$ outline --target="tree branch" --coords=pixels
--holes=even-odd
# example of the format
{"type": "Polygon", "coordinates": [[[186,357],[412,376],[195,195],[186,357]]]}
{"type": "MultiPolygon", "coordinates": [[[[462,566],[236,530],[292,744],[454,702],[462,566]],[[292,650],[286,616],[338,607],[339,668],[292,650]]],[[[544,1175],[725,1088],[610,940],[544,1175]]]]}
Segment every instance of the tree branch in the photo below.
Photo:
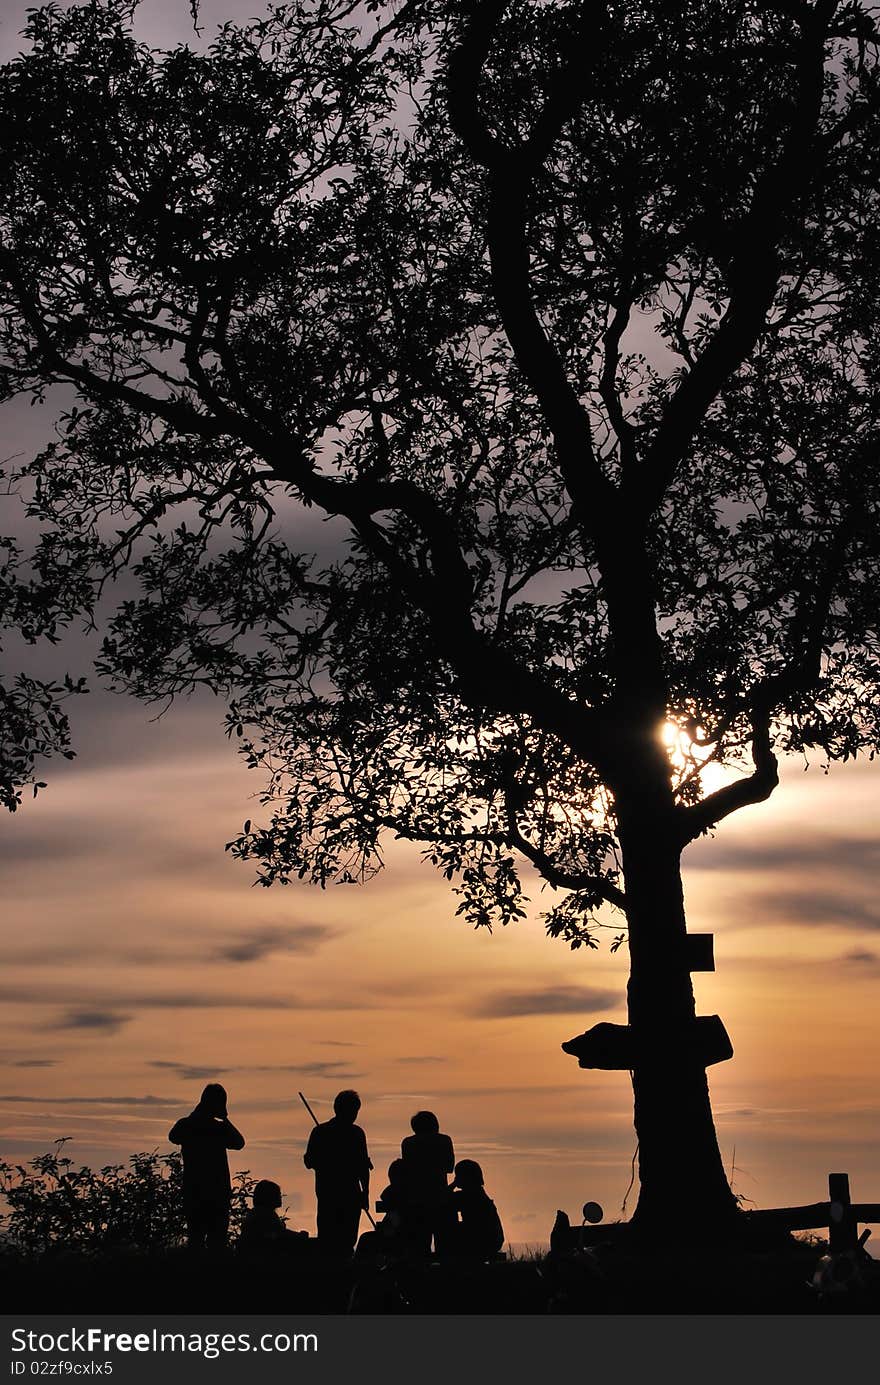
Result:
{"type": "Polygon", "coordinates": [[[842,518],[829,549],[827,560],[810,592],[804,593],[792,631],[793,642],[800,644],[800,651],[785,669],[760,681],[749,694],[748,705],[752,729],[752,753],[754,773],[741,781],[725,786],[693,806],[678,809],[685,844],[740,808],[767,799],[778,784],[778,762],[771,748],[770,721],[774,710],[785,699],[810,690],[819,681],[826,625],[838,578],[845,562],[849,541],[856,530],[864,510],[860,497],[850,505],[842,518]]]}
{"type": "Polygon", "coordinates": [[[505,810],[507,822],[506,840],[537,868],[542,876],[551,886],[582,891],[590,891],[603,900],[624,911],[626,907],[625,893],[604,877],[593,874],[568,870],[558,865],[548,853],[528,840],[520,830],[517,821],[515,784],[508,782],[504,790],[505,810]]]}
{"type": "Polygon", "coordinates": [[[572,387],[560,357],[538,317],[530,287],[530,253],[526,231],[531,177],[546,157],[564,121],[577,109],[583,95],[576,91],[576,63],[564,69],[566,94],[548,101],[529,140],[512,150],[493,137],[479,112],[477,94],[482,69],[507,0],[485,0],[448,63],[447,94],[450,122],[474,160],[488,170],[489,202],[486,227],[493,287],[503,326],[519,366],[537,398],[552,433],[565,483],[585,535],[593,535],[607,520],[616,496],[596,459],[589,417],[572,387]]]}
{"type": "Polygon", "coordinates": [[[46,367],[54,375],[77,383],[86,395],[126,404],[146,416],[161,418],[182,433],[193,433],[205,439],[216,439],[226,431],[218,422],[178,399],[164,399],[138,390],[125,381],[100,376],[92,370],[66,358],[60,351],[42,314],[37,296],[29,288],[18,271],[13,258],[7,250],[1,254],[4,271],[17,296],[22,316],[32,332],[46,367]]]}
{"type": "Polygon", "coordinates": [[[770,706],[755,706],[752,712],[752,753],[754,772],[742,780],[724,786],[695,805],[676,810],[681,828],[681,846],[685,845],[739,809],[768,799],[778,784],[778,762],[771,748],[770,729],[770,706]]]}
{"type": "Polygon", "coordinates": [[[506,163],[513,153],[490,133],[480,113],[477,97],[479,81],[497,26],[510,0],[482,0],[472,12],[467,30],[457,47],[451,51],[447,64],[447,83],[448,105],[452,129],[461,139],[474,161],[487,168],[494,169],[506,163]]]}
{"type": "Polygon", "coordinates": [[[600,394],[620,448],[621,464],[624,472],[631,472],[636,462],[636,432],[625,415],[617,389],[616,374],[620,359],[620,342],[629,323],[632,304],[631,295],[622,291],[614,305],[614,315],[603,337],[604,349],[603,366],[599,382],[600,394]]]}
{"type": "Polygon", "coordinates": [[[58,350],[36,300],[13,266],[9,266],[10,281],[14,284],[22,310],[46,363],[56,375],[75,381],[87,395],[124,403],[146,417],[160,417],[183,435],[191,432],[202,438],[234,437],[265,459],[279,481],[295,487],[306,500],[330,514],[346,516],[364,542],[430,619],[442,654],[456,671],[464,698],[477,704],[484,701],[498,710],[527,713],[539,726],[564,740],[598,767],[605,762],[607,748],[596,714],[570,700],[542,678],[520,665],[474,625],[470,613],[474,581],[460,548],[454,524],[434,500],[410,481],[363,477],[351,482],[321,475],[304,444],[267,427],[231,408],[216,391],[199,360],[199,343],[207,318],[206,304],[200,305],[185,359],[198,392],[214,415],[202,413],[179,400],[161,399],[64,358],[58,350]],[[426,537],[434,570],[428,577],[405,561],[375,523],[374,516],[384,510],[403,512],[426,537]]]}
{"type": "Polygon", "coordinates": [[[727,309],[716,332],[668,402],[654,440],[637,475],[631,481],[632,498],[645,518],[659,505],[703,418],[724,384],[748,357],[760,337],[775,295],[781,269],[778,245],[787,219],[818,173],[817,133],[821,114],[827,27],[835,6],[823,3],[798,15],[801,31],[796,103],[780,158],[765,173],[756,188],[748,213],[735,231],[736,250],[729,264],[731,291],[727,309]]]}

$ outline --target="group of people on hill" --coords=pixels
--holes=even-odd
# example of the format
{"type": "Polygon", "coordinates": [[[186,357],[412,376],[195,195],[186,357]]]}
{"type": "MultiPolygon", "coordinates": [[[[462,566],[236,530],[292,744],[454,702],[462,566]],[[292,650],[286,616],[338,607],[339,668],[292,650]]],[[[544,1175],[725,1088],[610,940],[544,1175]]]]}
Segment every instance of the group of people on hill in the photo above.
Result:
{"type": "MultiPolygon", "coordinates": [[[[375,1205],[382,1218],[377,1224],[370,1214],[370,1175],[373,1169],[363,1129],[356,1122],[362,1104],[356,1091],[344,1090],[335,1097],[333,1117],[313,1126],[303,1158],[306,1167],[314,1172],[317,1207],[317,1245],[323,1255],[343,1258],[398,1257],[402,1258],[451,1257],[486,1261],[499,1253],[505,1236],[495,1204],[485,1191],[481,1166],[471,1158],[455,1162],[452,1139],[441,1131],[435,1113],[421,1110],[411,1118],[412,1134],[402,1140],[401,1155],[388,1166],[388,1183],[375,1205]],[[374,1229],[358,1237],[362,1212],[367,1212],[374,1229]]],[[[171,1142],[181,1144],[183,1159],[183,1199],[189,1245],[195,1249],[221,1249],[227,1242],[232,1188],[226,1151],[244,1148],[244,1138],[228,1118],[226,1090],[217,1082],[206,1085],[195,1111],[175,1123],[168,1135],[171,1142]]],[[[244,1222],[241,1239],[243,1249],[276,1249],[309,1239],[306,1233],[288,1230],[278,1212],[283,1200],[279,1184],[263,1179],[254,1188],[253,1205],[244,1222]]]]}

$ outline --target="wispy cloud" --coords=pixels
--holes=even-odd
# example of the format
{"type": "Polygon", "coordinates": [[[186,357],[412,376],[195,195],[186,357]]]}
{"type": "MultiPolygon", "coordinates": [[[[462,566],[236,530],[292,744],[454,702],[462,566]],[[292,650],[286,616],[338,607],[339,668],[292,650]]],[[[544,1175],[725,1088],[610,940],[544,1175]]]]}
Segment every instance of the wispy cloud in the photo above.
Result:
{"type": "Polygon", "coordinates": [[[276,952],[311,953],[320,945],[336,935],[334,930],[323,925],[305,924],[293,928],[275,927],[265,927],[244,933],[237,939],[223,942],[214,947],[211,957],[216,960],[237,963],[253,962],[276,952]]]}
{"type": "Polygon", "coordinates": [[[52,1067],[57,1065],[57,1060],[51,1059],[23,1059],[12,1061],[11,1066],[21,1068],[35,1069],[52,1067]]]}
{"type": "Polygon", "coordinates": [[[0,1000],[7,1004],[32,1005],[63,1005],[78,1013],[99,1013],[124,1007],[132,1009],[173,1009],[318,1010],[355,1010],[373,1008],[377,1002],[370,1002],[361,996],[352,1001],[340,994],[313,994],[305,1002],[296,995],[238,991],[190,990],[177,992],[128,990],[122,986],[102,995],[91,988],[87,991],[76,987],[0,985],[0,1000]]]}
{"type": "Polygon", "coordinates": [[[149,1066],[163,1070],[167,1070],[182,1078],[189,1080],[206,1080],[219,1077],[231,1070],[224,1067],[205,1067],[191,1066],[180,1062],[167,1060],[151,1060],[149,1066]]]}
{"type": "Polygon", "coordinates": [[[36,967],[55,969],[59,963],[88,963],[90,967],[109,967],[121,964],[179,968],[185,962],[220,964],[254,962],[276,953],[312,954],[323,944],[338,936],[338,930],[318,923],[283,926],[264,926],[238,932],[232,936],[204,935],[190,927],[170,930],[163,947],[121,944],[114,939],[85,939],[75,942],[53,940],[47,944],[17,946],[10,943],[0,948],[0,961],[7,967],[36,967]]]}
{"type": "Polygon", "coordinates": [[[171,1072],[186,1080],[196,1080],[216,1078],[232,1073],[283,1073],[314,1077],[332,1076],[343,1077],[353,1077],[363,1075],[350,1071],[348,1063],[340,1060],[319,1060],[286,1064],[231,1065],[214,1067],[198,1066],[170,1060],[151,1060],[149,1066],[171,1072]]]}
{"type": "Polygon", "coordinates": [[[89,962],[93,963],[106,954],[107,949],[91,942],[69,943],[61,943],[54,940],[49,944],[20,946],[6,945],[0,949],[0,959],[4,967],[45,967],[55,969],[59,964],[89,962]]]}
{"type": "Polygon", "coordinates": [[[857,835],[823,835],[798,833],[760,840],[722,839],[695,844],[695,850],[686,852],[684,863],[687,873],[701,874],[707,871],[765,877],[760,890],[749,880],[739,900],[726,902],[730,926],[749,928],[767,924],[855,929],[871,932],[880,931],[880,911],[875,900],[875,883],[880,864],[880,838],[857,835]]]}
{"type": "Polygon", "coordinates": [[[178,1099],[149,1095],[140,1096],[118,1095],[78,1096],[41,1096],[0,1094],[0,1102],[58,1106],[77,1106],[108,1105],[112,1106],[173,1108],[180,1104],[178,1099]]]}
{"type": "Polygon", "coordinates": [[[795,925],[843,927],[876,931],[880,928],[880,915],[875,904],[866,902],[839,891],[799,889],[774,890],[769,896],[752,896],[756,905],[759,901],[765,921],[795,925]]]}
{"type": "Polygon", "coordinates": [[[821,870],[839,871],[849,879],[855,874],[875,875],[880,865],[880,841],[876,837],[850,836],[824,836],[799,834],[761,841],[718,838],[708,842],[698,841],[684,854],[684,865],[688,871],[807,872],[814,874],[821,870]]]}
{"type": "Polygon", "coordinates": [[[362,1075],[351,1072],[347,1063],[340,1061],[317,1061],[286,1065],[260,1065],[248,1070],[258,1072],[287,1072],[304,1076],[340,1076],[353,1077],[362,1075]]]}
{"type": "Polygon", "coordinates": [[[479,1017],[504,1018],[547,1014],[600,1013],[620,1004],[620,996],[616,991],[604,990],[585,987],[556,987],[536,991],[514,992],[499,992],[484,999],[471,1012],[479,1017]]]}
{"type": "Polygon", "coordinates": [[[95,832],[100,831],[102,865],[108,879],[138,874],[191,879],[216,877],[218,864],[222,859],[222,844],[189,840],[185,846],[179,836],[172,836],[164,825],[141,819],[135,845],[128,822],[106,811],[91,814],[78,824],[68,819],[42,819],[16,831],[14,839],[0,841],[0,878],[10,890],[17,882],[28,894],[33,893],[21,868],[41,869],[43,892],[53,883],[60,890],[69,882],[71,867],[88,869],[94,860],[96,851],[95,832]]]}
{"type": "Polygon", "coordinates": [[[131,1020],[132,1016],[111,1010],[95,1009],[71,1009],[48,1026],[53,1029],[75,1029],[92,1030],[107,1033],[115,1032],[131,1020]]]}

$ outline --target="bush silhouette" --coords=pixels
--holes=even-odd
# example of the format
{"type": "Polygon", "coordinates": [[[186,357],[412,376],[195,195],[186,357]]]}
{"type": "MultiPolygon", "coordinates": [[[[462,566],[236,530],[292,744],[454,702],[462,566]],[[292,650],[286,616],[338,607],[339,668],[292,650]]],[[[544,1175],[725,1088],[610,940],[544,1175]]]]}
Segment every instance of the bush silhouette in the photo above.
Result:
{"type": "MultiPolygon", "coordinates": [[[[61,1248],[90,1252],[127,1247],[141,1251],[166,1251],[185,1243],[182,1191],[182,1161],[180,1153],[138,1152],[129,1156],[127,1163],[107,1165],[98,1170],[76,1164],[65,1153],[66,1137],[54,1141],[54,1149],[21,1165],[0,1161],[0,1190],[7,1209],[0,1219],[0,1233],[6,1248],[36,1256],[61,1248]]],[[[247,1170],[234,1173],[229,1240],[237,1239],[256,1181],[247,1170]]]]}

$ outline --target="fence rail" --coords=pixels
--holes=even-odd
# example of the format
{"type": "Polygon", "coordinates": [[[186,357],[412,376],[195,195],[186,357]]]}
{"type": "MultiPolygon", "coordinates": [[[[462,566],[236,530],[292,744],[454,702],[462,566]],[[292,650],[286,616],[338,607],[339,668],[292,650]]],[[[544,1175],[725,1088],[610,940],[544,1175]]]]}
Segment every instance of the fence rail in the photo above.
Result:
{"type": "MultiPolygon", "coordinates": [[[[812,1230],[827,1229],[830,1252],[836,1254],[855,1251],[870,1235],[869,1230],[859,1235],[859,1224],[880,1224],[880,1202],[853,1203],[850,1198],[849,1179],[846,1173],[832,1173],[828,1175],[829,1200],[806,1205],[745,1211],[742,1215],[744,1227],[755,1232],[812,1230]]],[[[559,1249],[586,1248],[628,1232],[628,1223],[593,1224],[578,1226],[569,1226],[566,1217],[564,1222],[557,1221],[551,1240],[551,1246],[559,1249]]],[[[587,1204],[595,1207],[601,1218],[601,1210],[597,1204],[587,1204]]],[[[591,1217],[591,1223],[599,1219],[591,1217]]]]}

